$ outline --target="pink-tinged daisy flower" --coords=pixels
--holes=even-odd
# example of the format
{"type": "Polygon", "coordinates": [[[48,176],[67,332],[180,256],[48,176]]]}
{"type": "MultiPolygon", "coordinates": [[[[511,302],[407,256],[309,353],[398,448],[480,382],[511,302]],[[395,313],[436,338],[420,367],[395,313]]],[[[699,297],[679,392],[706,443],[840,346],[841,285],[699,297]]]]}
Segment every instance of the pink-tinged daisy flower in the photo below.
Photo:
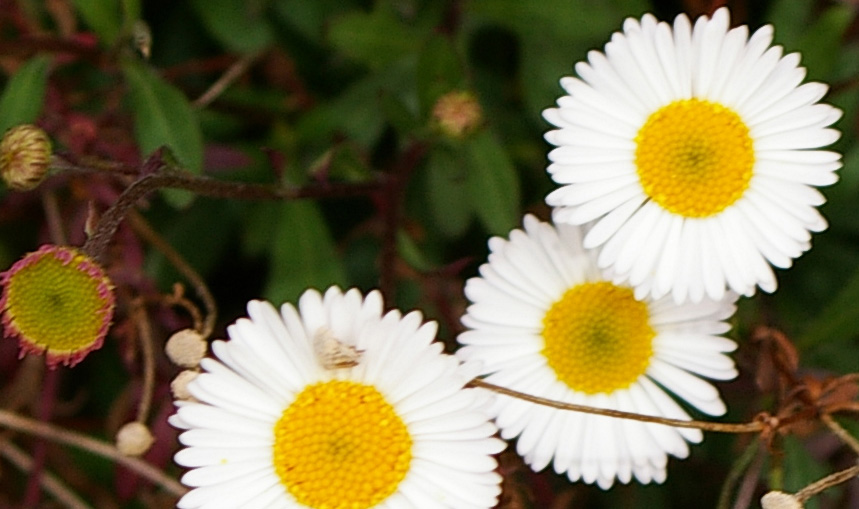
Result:
{"type": "Polygon", "coordinates": [[[184,430],[179,441],[186,447],[175,455],[178,464],[191,468],[181,481],[194,488],[178,502],[179,508],[249,507],[260,508],[488,508],[496,505],[501,481],[493,455],[504,448],[486,411],[486,400],[480,391],[463,388],[476,374],[474,368],[442,353],[442,345],[435,341],[436,323],[422,323],[421,313],[383,312],[382,296],[376,290],[364,297],[356,290],[329,289],[323,296],[313,289],[303,293],[297,309],[286,303],[279,312],[267,302],[253,301],[248,304],[249,318],[242,318],[228,329],[230,340],[213,342],[213,351],[219,360],[205,358],[200,365],[205,371],[188,384],[189,391],[199,402],[177,402],[178,410],[170,422],[184,430]]]}
{"type": "Polygon", "coordinates": [[[603,52],[593,51],[575,67],[578,76],[560,80],[568,95],[559,98],[557,107],[544,111],[545,118],[559,129],[547,133],[546,139],[558,147],[550,152],[549,174],[561,187],[548,195],[546,203],[558,209],[555,221],[578,225],[593,224],[583,240],[586,248],[601,247],[598,266],[612,269],[616,282],[629,282],[639,296],[649,293],[657,298],[670,293],[677,301],[721,298],[727,288],[744,295],[752,295],[757,287],[772,293],[777,285],[771,266],[785,268],[810,247],[810,233],[824,230],[828,225],[816,209],[825,199],[815,187],[835,183],[841,163],[838,153],[817,150],[838,140],[839,132],[829,127],[842,115],[838,109],[818,102],[828,90],[822,83],[801,83],[806,75],[797,53],[783,55],[781,46],[770,46],[774,29],[766,25],[750,35],[746,25],[729,30],[729,10],[721,7],[711,18],[699,17],[693,27],[685,14],[676,17],[673,27],[650,16],[625,21],[622,33],[615,33],[603,52]]]}
{"type": "MultiPolygon", "coordinates": [[[[596,265],[594,253],[583,250],[579,227],[567,225],[553,226],[526,215],[523,230],[512,230],[509,239],[491,238],[489,261],[480,267],[480,276],[467,281],[464,292],[471,303],[462,321],[469,329],[457,338],[464,347],[457,352],[464,360],[481,362],[487,382],[540,397],[570,403],[684,420],[690,417],[669,394],[710,415],[722,415],[726,409],[715,387],[700,377],[724,380],[737,376],[733,361],[724,354],[736,348],[735,342],[720,336],[731,328],[725,321],[735,310],[733,293],[721,301],[676,304],[671,298],[637,299],[631,288],[611,282],[596,265]]],[[[664,481],[668,454],[684,459],[689,453],[687,442],[700,442],[701,431],[554,409],[510,397],[498,396],[492,408],[503,439],[517,438],[517,451],[536,472],[552,463],[555,472],[608,489],[616,479],[626,484],[634,477],[641,483],[664,481]]]]}
{"type": "Polygon", "coordinates": [[[45,353],[48,366],[53,368],[60,364],[73,366],[81,361],[88,353],[101,347],[112,320],[115,303],[112,284],[100,266],[86,255],[68,246],[45,245],[36,251],[26,255],[0,276],[3,291],[0,297],[0,308],[5,336],[19,339],[21,355],[45,353]]]}

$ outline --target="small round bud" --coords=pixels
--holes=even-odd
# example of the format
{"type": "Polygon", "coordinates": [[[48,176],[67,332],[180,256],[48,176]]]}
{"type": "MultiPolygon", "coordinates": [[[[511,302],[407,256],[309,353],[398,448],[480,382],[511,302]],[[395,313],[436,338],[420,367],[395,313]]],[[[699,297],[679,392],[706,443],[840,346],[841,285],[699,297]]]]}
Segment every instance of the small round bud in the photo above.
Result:
{"type": "Polygon", "coordinates": [[[116,436],[116,445],[121,454],[128,456],[140,456],[147,452],[154,442],[154,438],[147,426],[140,422],[134,421],[125,424],[118,432],[116,436]]]}
{"type": "Polygon", "coordinates": [[[0,143],[0,174],[8,186],[12,189],[20,191],[30,190],[38,186],[44,179],[48,169],[51,155],[51,143],[46,133],[35,125],[25,124],[13,127],[6,131],[0,143]]]}
{"type": "Polygon", "coordinates": [[[190,368],[198,366],[201,360],[205,355],[208,347],[207,343],[198,332],[191,329],[183,329],[173,334],[166,343],[165,351],[169,359],[175,364],[181,367],[190,368]]]}
{"type": "Polygon", "coordinates": [[[188,384],[198,376],[199,372],[188,370],[186,370],[179,373],[173,380],[170,385],[171,392],[175,400],[181,400],[185,401],[194,400],[193,396],[188,389],[188,384]]]}
{"type": "Polygon", "coordinates": [[[763,509],[803,509],[803,505],[794,495],[778,491],[770,491],[763,496],[761,500],[761,505],[763,509]]]}
{"type": "Polygon", "coordinates": [[[433,108],[432,117],[434,122],[442,133],[452,138],[461,138],[470,133],[482,123],[483,119],[481,107],[474,95],[469,92],[458,91],[445,94],[438,99],[433,108]]]}

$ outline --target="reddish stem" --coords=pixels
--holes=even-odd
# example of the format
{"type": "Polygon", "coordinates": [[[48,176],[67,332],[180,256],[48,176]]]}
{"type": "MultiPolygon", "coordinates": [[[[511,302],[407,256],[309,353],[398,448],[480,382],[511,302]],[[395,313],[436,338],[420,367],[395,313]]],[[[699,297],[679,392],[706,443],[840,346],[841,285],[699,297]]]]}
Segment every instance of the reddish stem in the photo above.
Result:
{"type": "MultiPolygon", "coordinates": [[[[39,438],[34,446],[32,467],[26,488],[24,501],[22,507],[27,508],[38,507],[41,495],[41,480],[44,470],[47,453],[47,441],[39,438]]],[[[43,381],[42,395],[38,412],[38,417],[41,422],[49,422],[55,405],[59,374],[59,370],[49,369],[45,374],[43,381]]]]}

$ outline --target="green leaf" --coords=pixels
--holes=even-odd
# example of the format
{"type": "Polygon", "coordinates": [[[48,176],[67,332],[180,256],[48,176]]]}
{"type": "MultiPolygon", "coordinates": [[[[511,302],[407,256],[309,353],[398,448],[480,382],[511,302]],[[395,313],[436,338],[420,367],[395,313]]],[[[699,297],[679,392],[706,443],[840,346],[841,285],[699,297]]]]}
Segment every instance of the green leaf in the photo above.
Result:
{"type": "Polygon", "coordinates": [[[468,229],[474,215],[469,193],[468,181],[466,176],[470,169],[463,159],[462,155],[444,147],[438,147],[430,153],[426,169],[425,192],[431,222],[435,229],[445,236],[451,238],[456,238],[462,235],[468,229]]]}
{"type": "Polygon", "coordinates": [[[856,323],[859,323],[859,308],[856,304],[859,300],[859,269],[851,275],[843,288],[811,321],[806,323],[804,331],[796,341],[798,348],[807,349],[820,343],[846,342],[856,337],[856,323]]]}
{"type": "Polygon", "coordinates": [[[285,29],[298,32],[307,39],[316,43],[322,43],[327,21],[347,10],[351,7],[348,3],[337,0],[291,0],[287,2],[271,2],[271,8],[276,19],[281,22],[285,29]]]}
{"type": "Polygon", "coordinates": [[[264,291],[265,298],[276,304],[289,301],[294,302],[307,288],[315,288],[322,292],[330,285],[344,285],[346,281],[344,268],[338,256],[334,242],[322,215],[316,203],[308,201],[296,201],[282,204],[282,209],[276,223],[270,227],[271,235],[271,263],[268,281],[264,291]]]}
{"type": "MultiPolygon", "coordinates": [[[[166,82],[149,68],[137,62],[128,62],[123,67],[124,75],[129,87],[129,97],[134,118],[135,136],[142,154],[147,155],[162,146],[167,146],[183,168],[195,174],[201,173],[203,162],[203,140],[199,122],[186,97],[177,89],[166,82]]],[[[177,207],[185,206],[191,199],[191,194],[183,191],[170,190],[165,193],[165,198],[177,207]]]]}
{"type": "Polygon", "coordinates": [[[422,124],[417,116],[407,104],[399,97],[391,92],[381,93],[379,106],[384,117],[399,133],[408,135],[411,132],[420,128],[422,124]]]}
{"type": "Polygon", "coordinates": [[[378,68],[390,62],[417,51],[420,46],[422,38],[417,30],[404,24],[391,10],[382,6],[371,13],[349,13],[335,20],[330,29],[329,36],[330,43],[340,51],[371,67],[378,68]]]}
{"type": "Polygon", "coordinates": [[[380,113],[381,98],[388,92],[406,90],[414,75],[414,62],[410,62],[406,59],[352,83],[350,87],[330,102],[320,103],[300,119],[297,129],[303,143],[317,143],[322,142],[324,146],[330,145],[330,136],[336,133],[364,147],[370,147],[380,136],[384,127],[385,120],[380,113]]]}
{"type": "Polygon", "coordinates": [[[464,88],[464,74],[459,57],[453,44],[447,37],[438,35],[429,39],[420,54],[417,67],[417,78],[418,92],[422,111],[426,114],[432,111],[434,105],[440,96],[448,92],[464,88]]]}
{"type": "Polygon", "coordinates": [[[225,47],[232,51],[243,53],[251,53],[259,51],[269,45],[274,37],[265,9],[264,2],[258,1],[214,0],[194,0],[190,3],[210,34],[225,47]]]}
{"type": "MultiPolygon", "coordinates": [[[[242,226],[239,213],[240,205],[236,202],[208,199],[210,200],[198,200],[179,214],[169,210],[162,210],[164,215],[154,217],[157,221],[156,228],[172,247],[181,254],[185,261],[204,278],[225,258],[232,245],[233,236],[242,226]],[[210,223],[213,217],[217,217],[217,228],[201,228],[200,225],[210,223]]],[[[145,260],[146,273],[154,275],[159,287],[164,290],[169,289],[175,282],[180,281],[187,284],[185,277],[159,252],[154,251],[145,260]]]]}
{"type": "MultiPolygon", "coordinates": [[[[821,463],[812,456],[799,439],[793,436],[786,436],[784,440],[784,456],[783,460],[784,474],[784,491],[794,493],[830,473],[821,463]]],[[[819,501],[822,494],[806,502],[804,508],[809,509],[818,509],[819,501]]]]}
{"type": "Polygon", "coordinates": [[[122,5],[123,29],[127,30],[136,22],[142,18],[142,9],[141,4],[142,0],[122,0],[122,5]]]}
{"type": "Polygon", "coordinates": [[[796,48],[801,38],[801,34],[807,29],[807,22],[812,16],[812,11],[816,2],[813,0],[775,0],[772,4],[767,14],[766,20],[773,25],[775,29],[775,40],[787,48],[796,48]]]}
{"type": "Polygon", "coordinates": [[[414,240],[405,232],[401,230],[397,234],[397,253],[408,265],[419,271],[428,272],[437,268],[437,264],[435,263],[421,251],[421,249],[414,240]]]}
{"type": "Polygon", "coordinates": [[[545,0],[538,2],[515,0],[495,0],[469,3],[470,12],[484,16],[499,24],[509,27],[526,37],[534,35],[546,35],[566,42],[572,39],[599,39],[605,41],[609,40],[611,32],[620,30],[624,17],[635,17],[650,10],[648,3],[642,0],[615,0],[610,2],[596,1],[545,0]]]}
{"type": "Polygon", "coordinates": [[[855,8],[845,4],[833,6],[825,11],[806,31],[800,42],[800,48],[802,48],[802,62],[808,68],[809,79],[824,79],[829,77],[835,69],[835,65],[839,57],[843,36],[855,17],[856,12],[855,8]]]}
{"type": "Polygon", "coordinates": [[[87,25],[97,34],[99,38],[106,46],[110,46],[115,42],[122,30],[123,24],[123,4],[114,0],[74,0],[75,6],[87,25]]]}
{"type": "Polygon", "coordinates": [[[40,56],[31,59],[21,66],[8,82],[0,98],[0,135],[10,127],[21,124],[33,123],[39,116],[43,106],[49,69],[49,58],[44,56],[40,56]]]}
{"type": "Polygon", "coordinates": [[[575,61],[579,58],[583,58],[589,46],[587,43],[577,41],[569,42],[560,50],[556,41],[548,37],[535,36],[522,41],[522,75],[526,77],[522,82],[522,90],[529,114],[540,125],[546,125],[541,115],[543,110],[553,105],[559,96],[565,93],[560,84],[560,78],[574,74],[573,67],[575,61]]]}
{"type": "Polygon", "coordinates": [[[491,234],[505,235],[520,222],[520,191],[517,173],[504,147],[495,138],[488,129],[476,135],[467,142],[470,163],[466,172],[468,189],[477,217],[491,234]]]}

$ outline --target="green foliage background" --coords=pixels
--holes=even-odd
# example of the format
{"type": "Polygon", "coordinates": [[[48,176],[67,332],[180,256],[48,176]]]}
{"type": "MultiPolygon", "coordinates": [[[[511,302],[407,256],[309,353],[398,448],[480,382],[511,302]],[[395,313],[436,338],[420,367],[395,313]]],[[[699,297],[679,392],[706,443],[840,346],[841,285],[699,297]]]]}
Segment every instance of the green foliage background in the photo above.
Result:
{"type": "MultiPolygon", "coordinates": [[[[441,336],[451,348],[465,304],[460,288],[486,256],[489,235],[506,235],[527,211],[548,218],[543,198],[553,185],[545,172],[548,145],[541,136],[549,127],[539,114],[562,94],[557,82],[593,49],[599,50],[627,17],[653,12],[668,20],[685,8],[699,15],[710,3],[632,0],[473,0],[469,1],[195,0],[190,2],[73,0],[60,15],[39,2],[22,0],[0,21],[4,79],[0,99],[0,128],[36,120],[55,139],[57,151],[77,160],[119,161],[137,169],[160,146],[183,169],[221,179],[300,186],[333,183],[347,187],[391,178],[395,183],[374,193],[289,202],[247,201],[196,197],[187,192],[165,191],[141,204],[142,214],[208,281],[220,305],[218,332],[240,315],[247,300],[293,301],[306,287],[357,286],[365,290],[383,285],[389,306],[420,310],[441,324],[441,336]],[[483,109],[482,124],[462,138],[447,137],[432,120],[432,107],[443,94],[470,91],[483,109]],[[250,62],[248,69],[209,104],[199,107],[193,102],[242,57],[250,62]],[[140,56],[141,18],[151,31],[151,58],[140,56]],[[83,144],[80,128],[93,131],[83,144]],[[36,26],[47,39],[35,38],[36,26]]],[[[859,49],[855,2],[775,0],[731,2],[736,24],[775,24],[775,41],[789,52],[800,51],[810,79],[827,82],[832,87],[826,101],[842,109],[841,139],[833,148],[845,155],[840,183],[823,190],[829,201],[822,209],[831,227],[813,238],[813,248],[788,271],[779,271],[779,291],[742,301],[732,334],[741,344],[737,357],[742,377],[721,387],[731,411],[725,420],[747,420],[771,402],[753,387],[757,353],[747,339],[755,326],[766,324],[782,329],[798,345],[804,369],[833,376],[859,371],[859,147],[856,134],[859,117],[859,49]]],[[[619,486],[607,492],[548,473],[534,475],[511,454],[503,456],[506,507],[583,507],[606,508],[711,507],[748,438],[711,435],[685,461],[671,460],[665,486],[619,486]]],[[[132,349],[120,329],[108,346],[67,376],[68,392],[83,391],[88,401],[74,418],[79,430],[109,437],[104,418],[138,375],[122,353],[132,349]]],[[[765,465],[763,478],[796,490],[847,460],[818,432],[787,441],[765,465]]],[[[0,219],[0,266],[6,267],[48,239],[38,190],[20,196],[4,190],[0,219]]],[[[121,288],[166,292],[182,278],[155,249],[128,240],[109,265],[121,288]]],[[[108,206],[86,175],[58,176],[44,184],[56,192],[68,220],[70,242],[82,241],[82,213],[88,201],[108,206]]],[[[106,466],[82,457],[80,466],[91,483],[118,482],[106,466]]],[[[826,499],[824,507],[847,507],[858,500],[856,483],[826,499]]],[[[150,504],[134,490],[114,502],[136,508],[150,504]]],[[[175,371],[164,364],[158,374],[163,387],[175,371]]],[[[124,184],[93,177],[117,193],[124,184]]],[[[165,336],[177,322],[164,318],[160,325],[165,336]]],[[[10,500],[19,500],[21,489],[10,487],[10,500]]],[[[12,379],[13,362],[2,363],[12,379]]]]}

